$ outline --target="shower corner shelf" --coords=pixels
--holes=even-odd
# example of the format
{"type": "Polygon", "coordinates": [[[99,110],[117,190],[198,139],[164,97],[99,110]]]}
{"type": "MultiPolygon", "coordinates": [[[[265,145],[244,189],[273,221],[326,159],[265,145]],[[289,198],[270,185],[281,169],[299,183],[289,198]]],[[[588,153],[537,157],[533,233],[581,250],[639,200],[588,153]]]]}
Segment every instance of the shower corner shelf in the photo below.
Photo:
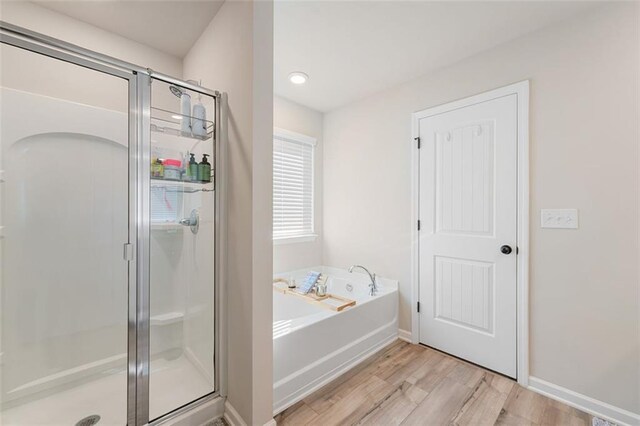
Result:
{"type": "Polygon", "coordinates": [[[159,326],[168,325],[181,322],[184,320],[184,313],[180,312],[170,312],[156,315],[150,317],[150,325],[155,326],[159,326]]]}
{"type": "Polygon", "coordinates": [[[189,120],[192,122],[195,120],[200,120],[192,116],[182,114],[154,107],[151,107],[151,131],[168,135],[201,141],[206,141],[213,138],[215,126],[213,121],[203,120],[207,130],[207,135],[201,135],[195,134],[191,131],[187,132],[182,131],[181,126],[183,120],[189,120]]]}
{"type": "Polygon", "coordinates": [[[200,182],[182,181],[157,178],[151,178],[151,187],[161,187],[170,192],[195,193],[200,192],[214,192],[214,182],[200,182]]]}

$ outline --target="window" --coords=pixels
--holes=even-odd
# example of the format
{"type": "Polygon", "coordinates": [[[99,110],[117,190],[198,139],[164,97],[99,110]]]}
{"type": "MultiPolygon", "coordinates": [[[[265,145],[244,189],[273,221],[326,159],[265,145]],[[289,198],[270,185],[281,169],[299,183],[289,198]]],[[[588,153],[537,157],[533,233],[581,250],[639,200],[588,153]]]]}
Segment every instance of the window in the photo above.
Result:
{"type": "Polygon", "coordinates": [[[151,222],[156,224],[161,223],[172,223],[174,224],[178,222],[181,211],[182,197],[182,193],[174,188],[173,191],[170,187],[164,186],[159,186],[151,185],[150,192],[150,196],[151,204],[150,208],[151,216],[151,222]]]}
{"type": "Polygon", "coordinates": [[[273,238],[275,242],[295,242],[315,239],[313,213],[314,179],[313,172],[315,139],[310,137],[279,129],[275,129],[274,133],[273,148],[273,238]]]}

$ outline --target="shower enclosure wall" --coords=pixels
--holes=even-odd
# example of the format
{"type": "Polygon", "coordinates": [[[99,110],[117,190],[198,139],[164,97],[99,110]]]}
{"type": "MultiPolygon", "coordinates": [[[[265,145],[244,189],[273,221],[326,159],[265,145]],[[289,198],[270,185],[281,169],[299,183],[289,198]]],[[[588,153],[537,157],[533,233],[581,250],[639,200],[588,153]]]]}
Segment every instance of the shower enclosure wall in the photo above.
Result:
{"type": "Polygon", "coordinates": [[[164,421],[220,394],[220,227],[221,193],[220,94],[197,85],[157,73],[7,24],[1,23],[0,136],[0,424],[135,425],[164,421]],[[212,166],[189,163],[190,154],[200,164],[206,153],[212,166]]]}

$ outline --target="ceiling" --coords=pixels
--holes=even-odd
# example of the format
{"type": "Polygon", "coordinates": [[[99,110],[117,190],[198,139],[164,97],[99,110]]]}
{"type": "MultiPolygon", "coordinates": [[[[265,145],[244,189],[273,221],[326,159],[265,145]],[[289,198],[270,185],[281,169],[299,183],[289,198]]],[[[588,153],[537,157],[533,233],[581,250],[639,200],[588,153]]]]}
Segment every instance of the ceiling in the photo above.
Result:
{"type": "Polygon", "coordinates": [[[194,44],[220,8],[225,0],[96,0],[92,1],[80,0],[64,0],[58,1],[40,0],[34,2],[41,6],[93,25],[100,28],[154,48],[179,58],[183,58],[194,44]]]}
{"type": "Polygon", "coordinates": [[[509,2],[459,1],[424,2],[384,1],[378,2],[284,1],[276,0],[274,8],[274,91],[278,95],[314,109],[325,112],[426,74],[430,71],[455,62],[533,31],[560,21],[599,5],[595,2],[513,1],[509,2]],[[286,76],[293,71],[301,71],[309,74],[309,82],[299,86],[291,84],[286,76]]]}

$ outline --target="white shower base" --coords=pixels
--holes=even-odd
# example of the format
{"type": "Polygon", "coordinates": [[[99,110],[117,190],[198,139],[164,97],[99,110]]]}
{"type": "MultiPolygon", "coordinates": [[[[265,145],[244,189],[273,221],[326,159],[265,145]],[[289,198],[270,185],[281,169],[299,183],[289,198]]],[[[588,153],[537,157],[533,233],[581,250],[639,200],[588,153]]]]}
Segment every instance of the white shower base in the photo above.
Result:
{"type": "MultiPolygon", "coordinates": [[[[101,416],[99,426],[114,425],[123,426],[126,422],[126,369],[117,373],[91,381],[63,391],[57,391],[52,395],[8,409],[0,414],[0,424],[5,426],[14,425],[73,425],[81,419],[90,415],[97,414],[101,416]]],[[[173,360],[152,360],[150,380],[154,389],[168,389],[161,394],[150,393],[150,415],[152,419],[175,409],[211,392],[211,386],[199,370],[186,357],[182,356],[173,360]]]]}

